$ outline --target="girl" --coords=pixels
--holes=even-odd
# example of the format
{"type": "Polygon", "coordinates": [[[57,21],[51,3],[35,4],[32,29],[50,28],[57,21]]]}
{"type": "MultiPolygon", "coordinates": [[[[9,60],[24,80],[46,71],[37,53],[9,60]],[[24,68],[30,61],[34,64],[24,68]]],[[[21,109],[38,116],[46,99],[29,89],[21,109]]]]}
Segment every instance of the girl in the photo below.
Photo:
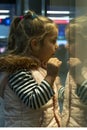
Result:
{"type": "MultiPolygon", "coordinates": [[[[4,90],[5,112],[5,127],[60,127],[61,123],[60,116],[58,109],[58,90],[60,87],[60,81],[58,77],[57,78],[59,68],[61,64],[61,60],[60,62],[57,58],[50,58],[53,57],[58,46],[57,46],[56,42],[58,34],[58,29],[55,23],[51,20],[43,16],[37,16],[35,12],[31,11],[29,11],[23,16],[14,18],[13,23],[11,24],[15,25],[14,22],[18,24],[16,24],[16,29],[12,39],[14,39],[14,43],[12,43],[15,44],[12,51],[5,55],[7,56],[0,57],[0,69],[1,71],[6,73],[7,75],[7,80],[8,80],[4,90]]],[[[9,36],[9,40],[10,42],[10,38],[9,36]]],[[[11,32],[10,35],[11,37],[11,32]]]]}

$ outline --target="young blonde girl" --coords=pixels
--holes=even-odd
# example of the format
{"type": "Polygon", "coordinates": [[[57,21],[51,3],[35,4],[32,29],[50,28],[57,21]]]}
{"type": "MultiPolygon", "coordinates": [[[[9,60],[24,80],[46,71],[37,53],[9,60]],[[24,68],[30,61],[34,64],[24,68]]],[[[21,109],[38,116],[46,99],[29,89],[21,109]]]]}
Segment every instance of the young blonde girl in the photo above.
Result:
{"type": "MultiPolygon", "coordinates": [[[[61,64],[61,60],[60,62],[57,58],[51,58],[53,57],[58,46],[57,46],[56,42],[58,34],[58,29],[55,23],[51,20],[43,16],[40,16],[36,15],[36,13],[32,11],[28,11],[24,16],[14,18],[13,22],[12,24],[16,22],[16,28],[13,37],[9,37],[9,46],[10,44],[14,46],[9,53],[2,57],[0,57],[0,71],[1,71],[7,74],[7,80],[8,80],[4,90],[5,112],[5,127],[60,127],[61,125],[60,114],[58,110],[58,90],[60,87],[60,81],[58,77],[57,78],[59,68],[61,64]]],[[[12,36],[11,34],[10,32],[10,36],[12,36]]]]}

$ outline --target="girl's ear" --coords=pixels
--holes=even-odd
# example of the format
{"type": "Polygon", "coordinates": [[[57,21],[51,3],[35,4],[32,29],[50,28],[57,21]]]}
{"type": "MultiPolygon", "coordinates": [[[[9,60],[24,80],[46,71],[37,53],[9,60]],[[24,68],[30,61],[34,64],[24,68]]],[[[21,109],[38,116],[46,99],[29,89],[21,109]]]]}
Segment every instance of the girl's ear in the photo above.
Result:
{"type": "Polygon", "coordinates": [[[39,47],[40,49],[39,41],[38,43],[37,39],[33,39],[33,41],[32,39],[30,45],[31,43],[31,49],[34,51],[38,51],[39,47]]]}

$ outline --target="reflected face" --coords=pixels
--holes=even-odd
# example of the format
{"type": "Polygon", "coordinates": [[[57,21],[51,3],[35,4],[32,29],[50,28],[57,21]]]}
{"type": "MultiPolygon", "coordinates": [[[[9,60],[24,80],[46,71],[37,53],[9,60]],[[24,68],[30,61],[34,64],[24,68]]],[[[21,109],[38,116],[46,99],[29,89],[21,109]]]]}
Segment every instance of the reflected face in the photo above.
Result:
{"type": "Polygon", "coordinates": [[[68,43],[67,41],[66,47],[69,53],[69,56],[72,57],[78,57],[76,56],[78,52],[77,52],[79,48],[79,45],[77,41],[76,42],[76,37],[74,37],[69,27],[67,30],[66,28],[66,33],[65,31],[66,36],[68,43]]]}
{"type": "Polygon", "coordinates": [[[72,42],[68,43],[67,43],[66,47],[69,53],[69,56],[72,57],[76,57],[81,59],[83,57],[83,53],[82,55],[84,48],[83,50],[84,46],[83,48],[82,43],[80,43],[80,41],[76,39],[76,41],[71,43],[72,42]]]}
{"type": "Polygon", "coordinates": [[[67,43],[66,45],[66,49],[67,49],[70,57],[75,57],[76,52],[75,48],[75,44],[72,43],[72,44],[67,43]]]}
{"type": "Polygon", "coordinates": [[[86,25],[83,21],[85,20],[83,18],[82,21],[77,21],[79,20],[75,21],[72,21],[67,27],[65,31],[66,37],[67,41],[68,39],[68,44],[66,45],[66,49],[67,48],[70,55],[70,57],[75,57],[81,59],[79,60],[83,60],[87,58],[87,34],[86,36],[87,32],[87,22],[86,25]],[[80,23],[80,22],[84,23],[84,25],[80,23]]]}

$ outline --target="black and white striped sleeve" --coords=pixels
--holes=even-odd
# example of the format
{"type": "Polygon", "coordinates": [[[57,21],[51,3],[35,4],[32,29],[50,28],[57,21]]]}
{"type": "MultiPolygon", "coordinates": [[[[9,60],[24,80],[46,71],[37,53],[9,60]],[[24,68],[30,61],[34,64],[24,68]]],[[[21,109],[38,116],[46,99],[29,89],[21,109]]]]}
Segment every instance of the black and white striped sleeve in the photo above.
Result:
{"type": "Polygon", "coordinates": [[[18,71],[14,73],[9,76],[9,85],[10,87],[15,93],[27,106],[31,108],[36,109],[40,108],[40,107],[48,102],[54,94],[54,92],[52,88],[48,83],[47,81],[43,80],[39,86],[38,84],[33,77],[31,72],[30,71],[28,72],[25,70],[21,70],[19,71],[18,71]]]}
{"type": "Polygon", "coordinates": [[[80,98],[81,102],[87,105],[87,80],[85,80],[81,85],[77,85],[76,93],[79,98],[80,98]]]}

